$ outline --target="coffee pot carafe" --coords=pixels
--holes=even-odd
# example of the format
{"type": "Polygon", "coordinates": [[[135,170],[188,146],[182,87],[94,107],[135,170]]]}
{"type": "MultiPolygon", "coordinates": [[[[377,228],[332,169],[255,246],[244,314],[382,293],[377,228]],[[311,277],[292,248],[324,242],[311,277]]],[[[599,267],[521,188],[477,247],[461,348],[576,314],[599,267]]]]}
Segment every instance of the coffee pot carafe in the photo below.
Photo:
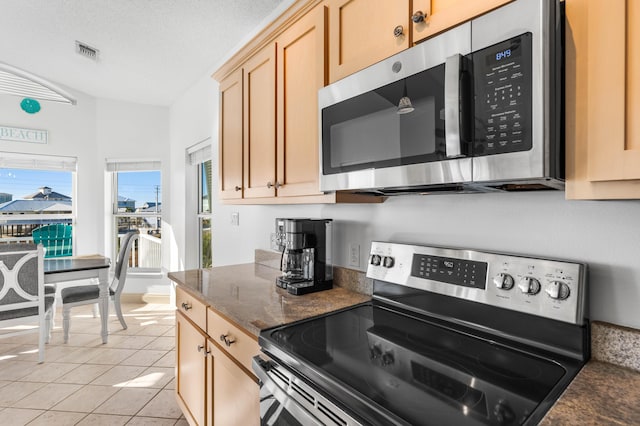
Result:
{"type": "Polygon", "coordinates": [[[331,253],[332,219],[293,219],[277,218],[276,223],[276,230],[272,244],[273,248],[281,252],[281,270],[284,274],[276,279],[276,283],[279,287],[287,289],[289,293],[298,295],[331,288],[333,275],[331,253]]]}

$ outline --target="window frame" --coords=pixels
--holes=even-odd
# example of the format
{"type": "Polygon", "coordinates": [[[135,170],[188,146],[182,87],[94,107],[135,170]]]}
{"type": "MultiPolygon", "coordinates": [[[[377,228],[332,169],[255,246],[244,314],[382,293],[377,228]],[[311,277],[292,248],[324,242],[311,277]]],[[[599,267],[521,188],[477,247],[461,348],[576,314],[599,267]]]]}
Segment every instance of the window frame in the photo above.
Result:
{"type": "MultiPolygon", "coordinates": [[[[119,195],[118,178],[118,173],[155,172],[160,172],[160,193],[162,193],[162,170],[160,161],[138,161],[116,160],[107,160],[107,172],[111,174],[111,215],[112,231],[110,237],[112,241],[112,256],[116,258],[119,251],[118,220],[120,218],[136,219],[155,218],[158,224],[157,229],[162,229],[162,210],[159,212],[118,212],[118,199],[119,195]]],[[[162,252],[163,248],[161,242],[160,247],[160,265],[157,267],[142,267],[134,265],[130,266],[127,274],[140,275],[158,274],[162,272],[162,252]]],[[[140,246],[140,238],[135,243],[134,250],[138,250],[140,246]]],[[[146,238],[145,234],[141,234],[141,238],[146,238]]],[[[162,200],[162,196],[158,199],[162,200]]]]}
{"type": "MultiPolygon", "coordinates": [[[[77,165],[78,161],[77,157],[48,155],[27,153],[17,153],[0,151],[0,169],[36,170],[58,172],[67,172],[71,174],[71,213],[58,213],[52,214],[42,213],[26,214],[11,215],[0,215],[1,220],[6,221],[8,226],[12,221],[45,220],[50,224],[50,221],[63,220],[70,220],[69,224],[73,227],[72,238],[72,253],[75,254],[76,250],[76,244],[77,202],[77,165]]],[[[32,241],[32,236],[10,237],[0,239],[5,242],[16,241],[14,242],[32,241]]]]}
{"type": "Polygon", "coordinates": [[[209,237],[210,251],[213,236],[211,227],[212,225],[212,194],[213,192],[211,188],[212,183],[212,179],[208,179],[209,195],[209,209],[207,212],[204,208],[204,196],[203,198],[204,191],[203,182],[206,177],[204,171],[206,170],[205,165],[209,161],[209,170],[212,171],[212,159],[209,159],[196,164],[197,184],[197,214],[196,214],[198,221],[198,264],[199,268],[208,268],[212,267],[213,259],[212,252],[208,264],[203,263],[204,255],[203,249],[204,245],[204,233],[203,222],[208,219],[209,223],[209,237]]]}

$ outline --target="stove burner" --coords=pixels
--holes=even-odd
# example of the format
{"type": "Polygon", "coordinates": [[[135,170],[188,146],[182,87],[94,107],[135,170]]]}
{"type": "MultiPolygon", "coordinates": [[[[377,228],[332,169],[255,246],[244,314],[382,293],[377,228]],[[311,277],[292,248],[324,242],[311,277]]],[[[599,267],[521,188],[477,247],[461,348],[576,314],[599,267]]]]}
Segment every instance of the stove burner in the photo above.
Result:
{"type": "MultiPolygon", "coordinates": [[[[438,393],[438,394],[469,408],[473,408],[485,400],[484,395],[482,392],[467,385],[449,376],[415,362],[411,362],[411,366],[413,379],[427,388],[438,393]]],[[[484,404],[480,404],[480,411],[485,410],[484,404]]],[[[462,371],[465,369],[461,366],[457,366],[462,371]]]]}
{"type": "Polygon", "coordinates": [[[477,355],[477,361],[480,366],[503,377],[518,380],[529,380],[538,378],[541,374],[541,369],[539,363],[535,359],[506,350],[499,347],[493,347],[480,353],[477,355]]]}
{"type": "Polygon", "coordinates": [[[461,346],[461,341],[458,336],[450,332],[447,332],[434,328],[430,330],[429,335],[417,335],[407,332],[406,339],[418,348],[423,349],[427,352],[431,352],[452,351],[457,349],[461,346]]]}

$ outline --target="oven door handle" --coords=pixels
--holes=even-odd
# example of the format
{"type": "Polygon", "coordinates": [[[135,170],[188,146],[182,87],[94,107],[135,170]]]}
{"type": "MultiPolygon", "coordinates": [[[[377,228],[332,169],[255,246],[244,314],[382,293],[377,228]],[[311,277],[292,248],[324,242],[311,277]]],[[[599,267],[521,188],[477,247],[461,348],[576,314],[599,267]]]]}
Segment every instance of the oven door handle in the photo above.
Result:
{"type": "Polygon", "coordinates": [[[462,142],[461,125],[460,121],[461,87],[460,81],[461,77],[461,70],[462,56],[459,54],[446,58],[445,64],[444,110],[445,114],[445,132],[446,158],[462,157],[463,153],[461,148],[462,142]]]}
{"type": "Polygon", "coordinates": [[[310,413],[293,399],[289,394],[271,379],[268,375],[268,371],[264,365],[270,363],[264,360],[259,356],[254,356],[252,362],[253,369],[260,381],[262,386],[264,386],[282,406],[294,416],[294,418],[304,425],[323,426],[323,424],[319,421],[310,413]]]}

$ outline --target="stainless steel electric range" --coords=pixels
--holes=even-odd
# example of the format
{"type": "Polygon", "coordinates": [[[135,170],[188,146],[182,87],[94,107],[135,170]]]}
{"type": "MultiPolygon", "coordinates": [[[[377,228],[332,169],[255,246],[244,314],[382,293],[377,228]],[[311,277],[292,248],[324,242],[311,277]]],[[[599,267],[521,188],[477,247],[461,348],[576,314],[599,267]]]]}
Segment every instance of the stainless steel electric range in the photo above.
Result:
{"type": "Polygon", "coordinates": [[[538,423],[589,358],[590,339],[587,315],[586,265],[579,263],[476,251],[379,242],[373,242],[366,275],[374,281],[373,301],[319,317],[263,331],[258,339],[265,356],[255,357],[253,367],[261,382],[261,423],[271,425],[509,425],[538,423]]]}

